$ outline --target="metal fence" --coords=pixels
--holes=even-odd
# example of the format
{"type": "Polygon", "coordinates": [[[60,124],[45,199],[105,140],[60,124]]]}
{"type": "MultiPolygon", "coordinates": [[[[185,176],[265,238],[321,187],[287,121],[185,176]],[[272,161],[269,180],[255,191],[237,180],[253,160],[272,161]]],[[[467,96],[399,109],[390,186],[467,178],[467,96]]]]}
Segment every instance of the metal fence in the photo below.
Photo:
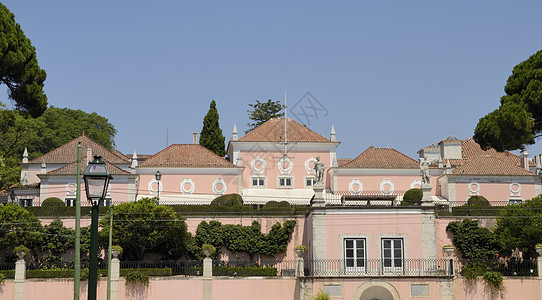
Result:
{"type": "Polygon", "coordinates": [[[501,273],[504,276],[538,276],[537,261],[528,259],[513,259],[474,260],[455,260],[456,274],[467,275],[466,272],[471,272],[480,275],[487,271],[493,271],[501,273]]]}
{"type": "MultiPolygon", "coordinates": [[[[194,260],[184,260],[182,261],[121,261],[120,264],[121,273],[126,273],[122,270],[138,269],[142,269],[157,270],[155,273],[162,275],[160,276],[169,275],[176,276],[180,275],[187,276],[203,276],[203,262],[194,260]],[[171,269],[171,272],[160,272],[161,269],[171,269]]],[[[154,274],[151,272],[147,272],[152,276],[154,274]]]]}
{"type": "Polygon", "coordinates": [[[305,260],[305,276],[323,277],[338,276],[444,276],[451,275],[451,269],[446,267],[446,259],[327,259],[317,260],[305,260]]]}
{"type": "Polygon", "coordinates": [[[271,260],[243,261],[235,260],[233,261],[213,261],[213,276],[238,276],[242,277],[255,276],[283,276],[287,277],[291,276],[295,276],[295,260],[271,260]]]}
{"type": "Polygon", "coordinates": [[[0,263],[0,271],[5,270],[15,270],[15,262],[12,262],[8,263],[0,263]]]}
{"type": "Polygon", "coordinates": [[[381,191],[376,191],[376,190],[356,192],[344,191],[336,191],[334,192],[327,190],[324,196],[327,205],[332,205],[334,206],[339,205],[343,206],[350,205],[363,205],[386,206],[391,206],[398,205],[403,196],[406,191],[401,190],[381,191]]]}

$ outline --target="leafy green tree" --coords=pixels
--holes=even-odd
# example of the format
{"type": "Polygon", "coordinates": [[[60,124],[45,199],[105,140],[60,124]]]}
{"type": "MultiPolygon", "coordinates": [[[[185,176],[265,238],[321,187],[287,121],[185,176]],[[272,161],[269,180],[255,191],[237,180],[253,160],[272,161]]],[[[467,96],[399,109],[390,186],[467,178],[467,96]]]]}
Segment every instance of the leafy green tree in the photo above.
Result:
{"type": "Polygon", "coordinates": [[[423,192],[421,189],[417,188],[413,188],[406,191],[403,197],[403,199],[400,205],[403,206],[407,206],[420,205],[423,196],[423,192]]]}
{"type": "Polygon", "coordinates": [[[219,115],[216,107],[216,103],[213,99],[210,104],[210,107],[208,112],[204,118],[202,131],[201,131],[199,144],[204,147],[212,151],[221,157],[225,156],[225,139],[220,128],[219,121],[219,115]]]}
{"type": "Polygon", "coordinates": [[[33,117],[38,117],[47,109],[47,98],[43,90],[44,82],[46,78],[46,72],[39,67],[35,50],[30,41],[25,35],[19,24],[15,22],[15,16],[9,11],[7,7],[0,3],[0,84],[4,84],[8,89],[8,97],[15,102],[15,107],[20,111],[28,114],[33,117]]]}
{"type": "Polygon", "coordinates": [[[70,249],[74,247],[75,237],[75,233],[73,229],[65,227],[60,219],[56,219],[50,225],[45,225],[38,240],[39,242],[39,247],[43,254],[41,261],[46,261],[50,262],[61,261],[61,255],[65,253],[70,249]]]}
{"type": "Polygon", "coordinates": [[[284,116],[283,108],[284,110],[285,106],[279,103],[281,101],[273,101],[269,98],[267,102],[261,102],[258,100],[256,100],[256,104],[248,104],[252,108],[246,111],[249,113],[249,119],[253,121],[252,123],[246,123],[249,128],[246,132],[248,132],[259,126],[269,120],[273,118],[279,118],[284,116]]]}
{"type": "Polygon", "coordinates": [[[481,227],[478,226],[478,221],[474,220],[466,219],[461,222],[457,221],[450,222],[445,229],[454,233],[453,240],[453,245],[455,246],[465,259],[489,259],[495,257],[499,250],[500,249],[498,241],[494,233],[490,229],[481,227]]]}
{"type": "Polygon", "coordinates": [[[26,210],[26,209],[13,204],[8,204],[4,205],[0,205],[0,249],[7,249],[9,254],[13,248],[20,245],[24,245],[32,249],[36,245],[40,237],[40,232],[42,227],[39,219],[26,210]]]}
{"type": "MultiPolygon", "coordinates": [[[[120,245],[123,249],[123,258],[127,260],[142,260],[145,254],[151,252],[160,253],[162,257],[171,259],[178,258],[187,253],[186,247],[192,237],[188,232],[186,224],[183,218],[170,207],[163,205],[159,205],[155,204],[155,199],[151,198],[144,198],[136,202],[125,203],[115,206],[113,216],[113,244],[120,245]]],[[[109,221],[110,215],[108,214],[101,220],[100,242],[103,246],[107,245],[109,234],[109,221]]]]}
{"type": "Polygon", "coordinates": [[[476,142],[480,144],[483,149],[487,149],[491,147],[499,151],[522,149],[527,145],[534,144],[536,138],[542,136],[542,49],[528,59],[515,66],[511,75],[508,79],[507,83],[504,89],[506,94],[501,97],[499,108],[480,119],[478,124],[474,132],[474,138],[476,142]]]}
{"type": "Polygon", "coordinates": [[[509,252],[518,249],[528,257],[536,257],[535,245],[542,242],[542,196],[538,196],[521,204],[508,206],[503,209],[499,218],[497,218],[497,226],[495,229],[495,233],[503,250],[509,252]]]}

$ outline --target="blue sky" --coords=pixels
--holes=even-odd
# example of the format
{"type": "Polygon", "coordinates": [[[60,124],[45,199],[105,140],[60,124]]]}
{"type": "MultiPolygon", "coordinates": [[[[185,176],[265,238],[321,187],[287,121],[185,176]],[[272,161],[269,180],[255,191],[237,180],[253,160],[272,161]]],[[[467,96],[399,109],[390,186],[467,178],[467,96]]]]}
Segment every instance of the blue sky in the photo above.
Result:
{"type": "MultiPolygon", "coordinates": [[[[153,154],[166,147],[166,132],[169,143],[191,143],[193,131],[201,131],[202,121],[212,99],[217,101],[222,131],[228,140],[235,122],[240,132],[246,130],[248,104],[269,99],[282,101],[287,90],[289,107],[309,106],[305,94],[309,91],[321,105],[319,114],[308,118],[294,118],[327,137],[333,123],[341,144],[338,149],[339,157],[355,157],[369,146],[392,147],[414,158],[418,150],[451,134],[462,139],[471,136],[479,118],[498,107],[505,83],[514,66],[542,48],[540,36],[542,1],[221,1],[74,1],[10,0],[1,2],[10,9],[36,48],[40,66],[48,72],[45,88],[51,105],[97,113],[107,118],[117,128],[116,145],[123,153],[153,154]]],[[[542,152],[542,145],[529,148],[531,155],[542,152]]]]}

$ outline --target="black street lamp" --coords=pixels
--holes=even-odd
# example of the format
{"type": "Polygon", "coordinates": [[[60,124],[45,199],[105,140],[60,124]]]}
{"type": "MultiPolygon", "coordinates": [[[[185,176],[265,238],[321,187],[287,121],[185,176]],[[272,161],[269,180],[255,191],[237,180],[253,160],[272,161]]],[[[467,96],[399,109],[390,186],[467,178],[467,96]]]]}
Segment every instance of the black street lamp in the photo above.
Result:
{"type": "Polygon", "coordinates": [[[84,181],[87,198],[92,206],[91,233],[91,245],[90,250],[89,273],[88,298],[90,300],[95,300],[97,293],[97,264],[98,242],[98,221],[99,207],[104,201],[107,191],[109,180],[113,178],[108,172],[105,163],[99,155],[95,155],[93,161],[89,162],[83,174],[84,181]]]}
{"type": "Polygon", "coordinates": [[[157,171],[155,174],[155,178],[157,181],[157,197],[159,200],[160,196],[160,182],[162,175],[160,171],[157,171]]]}
{"type": "Polygon", "coordinates": [[[15,203],[16,195],[14,191],[11,191],[10,195],[10,199],[11,199],[13,205],[15,203]]]}

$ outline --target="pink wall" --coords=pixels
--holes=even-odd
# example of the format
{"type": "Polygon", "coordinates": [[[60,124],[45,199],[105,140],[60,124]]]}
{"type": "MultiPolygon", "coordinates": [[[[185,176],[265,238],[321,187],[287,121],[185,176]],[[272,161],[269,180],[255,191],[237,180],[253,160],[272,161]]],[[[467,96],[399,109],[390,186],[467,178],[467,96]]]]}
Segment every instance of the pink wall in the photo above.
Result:
{"type": "MultiPolygon", "coordinates": [[[[420,176],[414,175],[383,174],[374,175],[362,174],[357,175],[347,174],[336,174],[337,184],[336,191],[345,192],[349,191],[349,186],[350,182],[354,179],[358,179],[363,185],[363,191],[371,192],[380,191],[380,185],[384,179],[390,179],[394,186],[394,190],[404,192],[410,189],[413,181],[417,180],[421,180],[420,176]]],[[[433,187],[432,192],[434,195],[436,192],[436,180],[432,180],[433,187]]]]}
{"type": "MultiPolygon", "coordinates": [[[[503,183],[491,182],[478,182],[479,186],[479,190],[478,194],[484,197],[490,201],[501,201],[499,202],[507,201],[511,198],[510,187],[510,183],[508,182],[503,183]]],[[[456,201],[467,201],[470,196],[469,191],[469,183],[458,183],[455,185],[456,193],[456,201]]],[[[534,183],[521,183],[521,189],[520,196],[524,201],[532,199],[536,196],[535,191],[535,187],[534,183]]]]}
{"type": "MultiPolygon", "coordinates": [[[[222,178],[226,184],[226,189],[225,194],[238,193],[238,176],[234,174],[221,174],[217,173],[197,174],[171,174],[162,172],[162,176],[161,180],[162,190],[160,194],[164,196],[169,195],[177,195],[182,194],[181,189],[181,182],[187,178],[191,179],[195,184],[193,194],[214,194],[212,187],[213,187],[213,182],[218,178],[222,178]]],[[[149,195],[149,183],[155,178],[155,174],[140,174],[138,192],[139,195],[149,195]]],[[[157,182],[152,185],[153,192],[157,190],[157,182]]],[[[189,189],[189,185],[185,185],[185,189],[189,189]]]]}
{"type": "Polygon", "coordinates": [[[412,259],[417,259],[422,258],[422,232],[421,228],[422,220],[420,214],[396,214],[392,213],[384,214],[369,213],[365,214],[347,214],[333,215],[328,213],[326,219],[327,255],[327,259],[340,259],[344,257],[341,252],[343,240],[342,239],[348,235],[353,236],[360,235],[367,236],[368,251],[367,256],[368,259],[378,259],[378,246],[380,242],[377,235],[381,237],[407,237],[404,241],[405,245],[406,254],[405,258],[412,259]]]}
{"type": "MultiPolygon", "coordinates": [[[[52,197],[56,197],[64,201],[67,198],[74,198],[76,197],[75,193],[68,193],[67,189],[67,185],[70,184],[70,191],[75,191],[75,180],[68,180],[64,182],[60,182],[48,183],[47,198],[52,197]]],[[[111,192],[107,196],[108,199],[110,196],[115,203],[132,201],[135,199],[131,199],[127,183],[116,183],[112,181],[110,184],[111,188],[111,192]]],[[[82,206],[90,205],[86,199],[86,193],[84,184],[82,182],[81,187],[81,192],[82,206]]],[[[38,205],[37,200],[33,205],[38,205]]]]}
{"type": "MultiPolygon", "coordinates": [[[[234,299],[238,300],[271,299],[294,299],[296,280],[292,278],[285,279],[281,278],[267,279],[257,278],[249,279],[243,278],[235,279],[230,278],[226,279],[215,279],[212,283],[212,300],[225,300],[234,299]]],[[[198,299],[196,298],[185,298],[188,299],[198,299]]]]}
{"type": "Polygon", "coordinates": [[[540,299],[540,284],[537,277],[524,277],[520,278],[516,277],[507,280],[507,277],[504,277],[503,284],[504,288],[501,293],[494,293],[492,289],[488,287],[484,280],[480,278],[472,284],[463,279],[456,278],[455,282],[455,300],[486,299],[540,299]]]}
{"type": "MultiPolygon", "coordinates": [[[[282,151],[241,151],[241,155],[242,165],[246,167],[243,172],[243,188],[251,188],[251,182],[250,180],[253,175],[258,176],[252,169],[251,166],[252,160],[258,157],[266,161],[266,166],[261,175],[266,176],[267,184],[267,188],[277,188],[277,178],[281,175],[285,175],[294,177],[294,184],[293,188],[305,188],[305,184],[304,180],[306,176],[310,176],[305,169],[305,162],[310,158],[320,157],[320,161],[324,162],[327,170],[331,166],[330,159],[330,151],[294,151],[288,152],[288,156],[291,160],[293,164],[292,170],[287,174],[282,174],[278,166],[278,162],[283,156],[282,151]]],[[[309,167],[312,171],[314,164],[310,162],[309,167]]],[[[258,163],[255,167],[258,169],[262,167],[258,163]]],[[[327,172],[324,177],[328,176],[327,172]]],[[[323,181],[327,181],[325,177],[323,181]]]]}

